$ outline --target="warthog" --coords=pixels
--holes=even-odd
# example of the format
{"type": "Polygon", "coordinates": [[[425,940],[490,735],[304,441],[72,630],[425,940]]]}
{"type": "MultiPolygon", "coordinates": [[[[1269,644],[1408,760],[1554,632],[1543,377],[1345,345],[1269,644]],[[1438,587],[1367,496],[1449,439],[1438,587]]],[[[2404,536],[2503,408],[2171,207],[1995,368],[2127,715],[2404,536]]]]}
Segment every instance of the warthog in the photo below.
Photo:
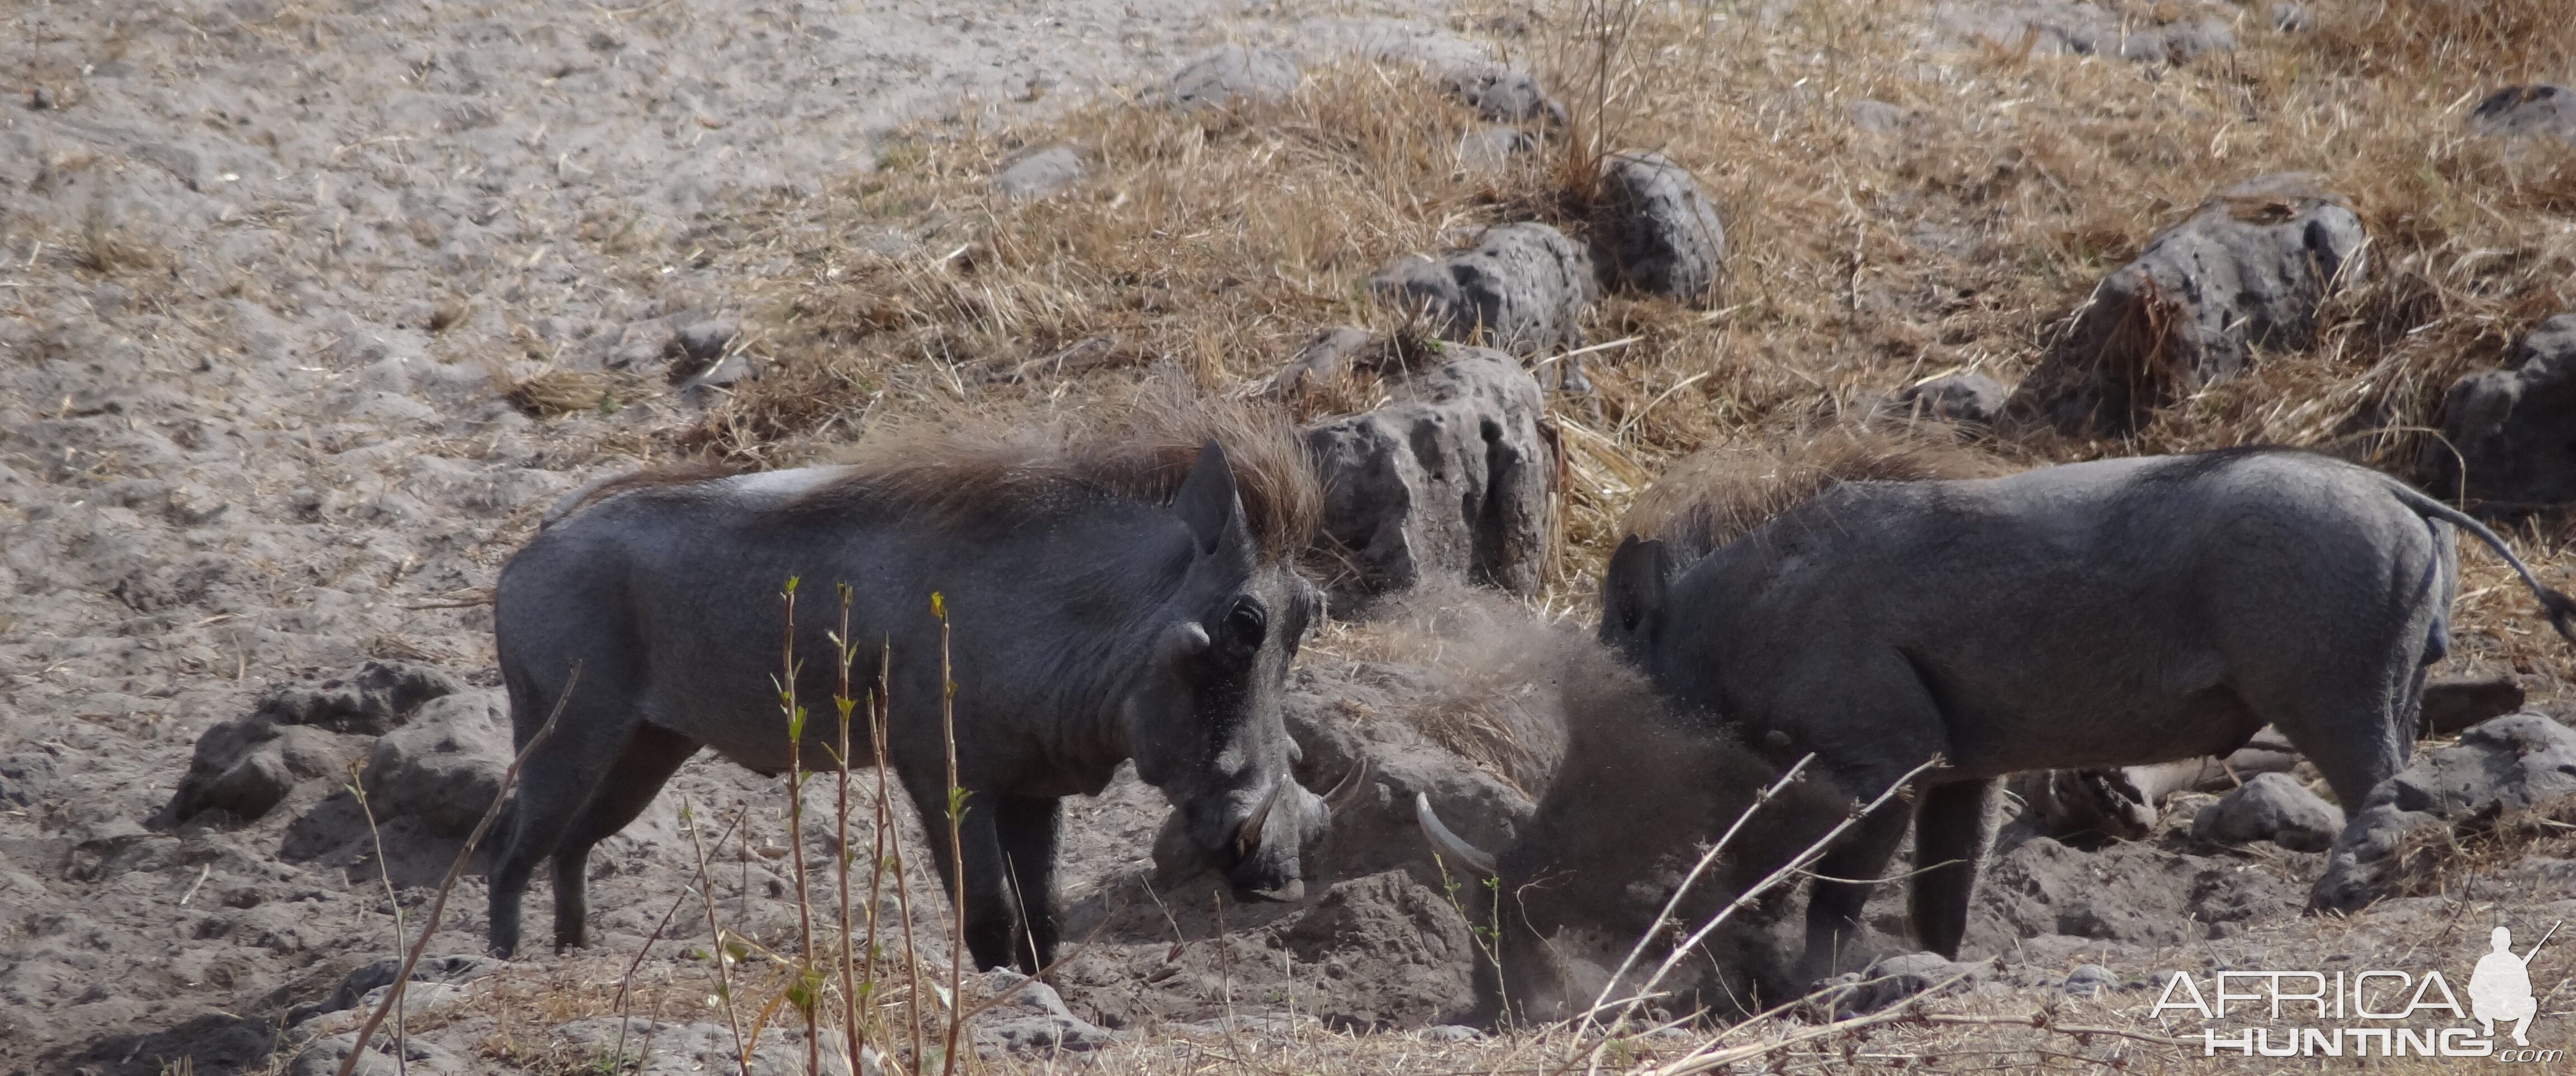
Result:
{"type": "MultiPolygon", "coordinates": [[[[2408,758],[2425,667],[2445,653],[2458,561],[2449,527],[2471,531],[2514,566],[2561,634],[2576,640],[2576,602],[2541,585],[2490,529],[2393,479],[2358,466],[2297,451],[2255,449],[2081,463],[1974,481],[1852,482],[1828,489],[1686,565],[1665,541],[1628,538],[1605,573],[1602,639],[1624,652],[1681,708],[1741,726],[1748,739],[1787,753],[1812,751],[1844,789],[1871,797],[1930,759],[1943,760],[1914,793],[1917,871],[1911,893],[1911,920],[1924,947],[1954,956],[1963,935],[1995,777],[2023,770],[2105,768],[2232,753],[2268,722],[2317,765],[2343,803],[2355,804],[2408,758]]],[[[1805,971],[1829,971],[1904,831],[1908,812],[1892,805],[1854,830],[1819,863],[1809,906],[1805,971]]]]}
{"type": "MultiPolygon", "coordinates": [[[[1461,890],[1472,921],[1495,932],[1492,948],[1479,947],[1474,973],[1477,1023],[1557,1020],[1577,1016],[1600,995],[1631,948],[1655,931],[1657,915],[1710,843],[1744,820],[1711,869],[1674,908],[1679,931],[1691,932],[1822,837],[1852,807],[1848,796],[1825,780],[1800,780],[1757,809],[1760,794],[1783,770],[1737,741],[1734,731],[1674,720],[1641,675],[1590,645],[1561,655],[1549,678],[1564,693],[1567,751],[1515,841],[1498,856],[1464,842],[1436,816],[1427,797],[1416,796],[1416,819],[1449,868],[1493,881],[1461,890]]],[[[1776,904],[1740,911],[1654,991],[1670,1010],[1759,1010],[1759,1000],[1797,988],[1763,944],[1776,904]]],[[[1652,938],[1637,967],[1607,994],[1614,1002],[1637,991],[1676,940],[1669,931],[1652,938]]]]}
{"type": "MultiPolygon", "coordinates": [[[[953,623],[954,734],[963,834],[965,942],[979,967],[1045,968],[1059,941],[1051,888],[1064,795],[1099,793],[1123,759],[1171,799],[1188,844],[1245,899],[1292,900],[1302,895],[1301,859],[1328,827],[1331,808],[1288,776],[1298,751],[1278,713],[1282,679],[1321,602],[1320,592],[1290,568],[1314,517],[1317,492],[1301,451],[1284,426],[1213,409],[1081,437],[1034,432],[881,438],[859,464],[689,480],[625,479],[571,496],[504,569],[494,595],[499,658],[522,749],[560,704],[558,728],[528,756],[491,879],[491,947],[506,954],[518,946],[520,898],[538,861],[554,859],[557,944],[583,944],[587,852],[636,817],[680,764],[703,746],[764,775],[788,769],[790,743],[775,681],[782,659],[781,584],[798,576],[808,597],[795,624],[798,696],[826,716],[837,681],[835,584],[855,592],[847,638],[859,651],[862,682],[888,648],[886,757],[924,820],[940,826],[948,806],[937,593],[953,623]]],[[[806,726],[803,764],[830,768],[838,717],[818,717],[806,726]]],[[[947,840],[931,840],[943,882],[951,877],[947,840]]],[[[859,759],[874,757],[866,728],[857,729],[859,759]]]]}

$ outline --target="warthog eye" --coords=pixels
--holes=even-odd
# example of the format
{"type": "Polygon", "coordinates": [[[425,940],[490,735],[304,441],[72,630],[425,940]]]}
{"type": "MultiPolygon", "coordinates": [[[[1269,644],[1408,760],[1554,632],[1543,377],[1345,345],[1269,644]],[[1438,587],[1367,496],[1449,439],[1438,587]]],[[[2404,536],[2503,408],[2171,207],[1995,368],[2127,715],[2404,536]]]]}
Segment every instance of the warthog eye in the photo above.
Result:
{"type": "Polygon", "coordinates": [[[1229,633],[1238,644],[1248,649],[1258,648],[1266,638],[1267,614],[1253,598],[1245,597],[1238,600],[1227,614],[1226,625],[1229,633]]]}

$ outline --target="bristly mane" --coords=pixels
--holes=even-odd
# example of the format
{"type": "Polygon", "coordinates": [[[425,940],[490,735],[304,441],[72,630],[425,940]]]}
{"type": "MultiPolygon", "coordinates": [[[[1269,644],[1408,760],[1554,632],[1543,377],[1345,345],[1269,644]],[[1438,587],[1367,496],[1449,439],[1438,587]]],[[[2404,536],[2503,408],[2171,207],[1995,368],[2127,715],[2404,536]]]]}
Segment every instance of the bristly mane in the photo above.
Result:
{"type": "Polygon", "coordinates": [[[1268,560],[1292,559],[1310,543],[1321,511],[1321,490],[1308,455],[1285,414],[1274,407],[1157,393],[1117,411],[1114,418],[1059,418],[1047,420],[978,415],[913,420],[885,428],[838,455],[845,473],[799,498],[797,506],[820,507],[855,499],[897,503],[917,511],[968,516],[1069,488],[1083,488],[1160,505],[1176,494],[1205,442],[1213,437],[1227,453],[1250,530],[1268,560]]]}
{"type": "Polygon", "coordinates": [[[1835,432],[1802,440],[1707,448],[1673,466],[1635,501],[1622,520],[1622,533],[1666,541],[1685,561],[1703,556],[1777,515],[1848,481],[1908,481],[1994,477],[2009,470],[2000,461],[1972,449],[1888,433],[1835,432]]]}
{"type": "Polygon", "coordinates": [[[730,477],[747,472],[745,468],[717,463],[686,462],[651,467],[592,481],[560,499],[540,518],[540,529],[550,526],[592,504],[620,493],[637,489],[688,484],[730,477]]]}

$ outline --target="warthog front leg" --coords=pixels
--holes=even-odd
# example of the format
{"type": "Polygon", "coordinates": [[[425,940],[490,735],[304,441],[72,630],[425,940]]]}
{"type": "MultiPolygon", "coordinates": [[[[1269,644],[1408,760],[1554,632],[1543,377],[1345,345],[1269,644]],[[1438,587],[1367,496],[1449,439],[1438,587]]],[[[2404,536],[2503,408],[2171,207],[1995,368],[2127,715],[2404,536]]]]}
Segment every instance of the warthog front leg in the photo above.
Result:
{"type": "Polygon", "coordinates": [[[1799,971],[1810,983],[1833,974],[1840,966],[1866,964],[1868,954],[1855,951],[1863,911],[1875,884],[1902,841],[1913,806],[1900,799],[1885,803],[1858,823],[1815,863],[1816,878],[1810,891],[1806,937],[1806,953],[1799,971]]]}
{"type": "Polygon", "coordinates": [[[964,911],[964,943],[979,971],[1014,965],[1020,924],[996,824],[1002,798],[969,792],[959,824],[957,845],[963,854],[963,893],[957,891],[958,872],[949,841],[946,797],[934,789],[915,787],[910,790],[929,836],[938,876],[953,902],[964,911]]]}
{"type": "Polygon", "coordinates": [[[1052,889],[1061,827],[1061,800],[1053,797],[1003,797],[995,797],[997,839],[1008,868],[1010,893],[1019,909],[1020,930],[1015,933],[1013,959],[1025,972],[1035,975],[1054,961],[1060,935],[1052,889]]]}

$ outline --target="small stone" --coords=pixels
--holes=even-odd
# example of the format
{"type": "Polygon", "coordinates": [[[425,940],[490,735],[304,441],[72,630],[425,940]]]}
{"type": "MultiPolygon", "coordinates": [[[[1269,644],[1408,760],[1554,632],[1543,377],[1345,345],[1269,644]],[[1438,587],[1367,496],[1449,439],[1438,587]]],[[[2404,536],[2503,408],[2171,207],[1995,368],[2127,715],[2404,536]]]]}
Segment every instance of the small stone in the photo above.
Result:
{"type": "Polygon", "coordinates": [[[1890,402],[1887,410],[1896,416],[1973,424],[1992,423],[2002,412],[2009,393],[2001,383],[1986,375],[1972,372],[1945,375],[1914,384],[1899,392],[1890,402]]]}
{"type": "Polygon", "coordinates": [[[2325,850],[2344,825],[2343,813],[2285,774],[2271,773],[2258,775],[2196,814],[2191,832],[2197,838],[2231,845],[2266,839],[2293,851],[2317,852],[2325,850]]]}
{"type": "Polygon", "coordinates": [[[1275,103],[1286,100],[1296,90],[1301,78],[1295,62],[1283,54],[1264,49],[1248,49],[1241,46],[1226,46],[1192,61],[1173,76],[1168,87],[1169,100],[1177,108],[1226,108],[1241,103],[1275,103]]]}
{"type": "MultiPolygon", "coordinates": [[[[461,1076],[471,1070],[461,1058],[419,1037],[409,1036],[401,1043],[402,1063],[398,1064],[392,1053],[397,1048],[390,1030],[379,1031],[353,1071],[356,1076],[395,1076],[400,1072],[425,1073],[434,1076],[461,1076]]],[[[287,1076],[336,1076],[344,1062],[356,1048],[356,1034],[352,1032],[319,1038],[296,1054],[286,1069],[287,1076]]]]}
{"type": "Polygon", "coordinates": [[[968,987],[969,992],[1000,999],[977,1016],[972,1029],[978,1043],[1017,1052],[1087,1051],[1111,1042],[1110,1033],[1072,1014],[1052,987],[1045,983],[1007,970],[998,969],[980,974],[968,987]]]}
{"type": "Polygon", "coordinates": [[[1846,110],[1854,127],[1863,131],[1879,134],[1895,133],[1911,127],[1917,120],[1915,114],[1894,104],[1870,99],[1860,99],[1848,103],[1846,110]]]}
{"type": "Polygon", "coordinates": [[[1340,379],[1358,370],[1383,368],[1394,356],[1392,341],[1378,334],[1354,327],[1343,326],[1321,330],[1308,339],[1272,379],[1266,391],[1273,395],[1293,395],[1340,379]]]}
{"type": "Polygon", "coordinates": [[[1417,1038],[1434,1043],[1451,1043],[1480,1041],[1488,1037],[1484,1031],[1469,1026],[1454,1024],[1428,1026],[1414,1033],[1417,1038]]]}
{"type": "Polygon", "coordinates": [[[1485,344],[1520,355],[1538,355],[1580,343],[1580,317],[1598,292],[1589,254],[1551,226],[1532,222],[1487,228],[1473,248],[1432,259],[1414,256],[1396,260],[1371,278],[1370,289],[1382,300],[1422,316],[1430,332],[1446,340],[1472,342],[1481,335],[1485,344]]]}
{"type": "Polygon", "coordinates": [[[1088,177],[1088,169],[1080,149],[1069,145],[1055,145],[1021,155],[996,175],[993,182],[996,190],[1012,201],[1027,202],[1046,199],[1070,189],[1088,177]]]}
{"type": "Polygon", "coordinates": [[[1471,175],[1492,175],[1504,172],[1526,159],[1537,149],[1537,137],[1524,129],[1499,125],[1480,128],[1462,135],[1456,147],[1455,153],[1460,170],[1471,175]]]}
{"type": "Polygon", "coordinates": [[[2090,997],[2105,992],[2119,989],[2120,981],[2116,973],[2103,965],[2088,963],[2078,966],[2069,972],[2062,985],[2063,992],[2072,997],[2090,997]]]}
{"type": "Polygon", "coordinates": [[[503,774],[512,758],[511,736],[502,717],[497,692],[477,691],[443,697],[424,705],[409,724],[379,739],[370,751],[362,780],[370,806],[380,823],[403,816],[417,819],[428,833],[461,838],[469,834],[501,792],[503,774]]]}
{"type": "Polygon", "coordinates": [[[2468,123],[2475,132],[2484,136],[2511,139],[2545,135],[2576,145],[2576,90],[2548,83],[2505,87],[2486,97],[2471,113],[2468,123]]]}
{"type": "Polygon", "coordinates": [[[38,111],[54,110],[57,106],[57,97],[50,88],[39,86],[31,91],[29,99],[29,108],[38,111]]]}
{"type": "Polygon", "coordinates": [[[740,332],[740,321],[730,318],[713,318],[692,323],[679,329],[672,338],[672,346],[683,356],[702,363],[715,361],[723,356],[731,343],[740,332]]]}
{"type": "Polygon", "coordinates": [[[1495,63],[1461,66],[1442,76],[1443,87],[1486,119],[1500,123],[1546,122],[1552,125],[1562,125],[1567,118],[1563,106],[1548,96],[1533,75],[1495,63]]]}
{"type": "Polygon", "coordinates": [[[2444,438],[2428,447],[2424,461],[2435,476],[2434,486],[2445,493],[2488,502],[2499,508],[2576,502],[2576,314],[2559,314],[2534,327],[2508,355],[2506,368],[2467,375],[2453,385],[2445,398],[2442,419],[2444,438]]]}
{"type": "Polygon", "coordinates": [[[1601,197],[1594,211],[1594,257],[1607,283],[1648,294],[1670,297],[1692,305],[1704,305],[1714,294],[1725,252],[1725,233],[1715,210],[1690,172],[1658,153],[1631,151],[1609,155],[1601,162],[1601,197]]]}

